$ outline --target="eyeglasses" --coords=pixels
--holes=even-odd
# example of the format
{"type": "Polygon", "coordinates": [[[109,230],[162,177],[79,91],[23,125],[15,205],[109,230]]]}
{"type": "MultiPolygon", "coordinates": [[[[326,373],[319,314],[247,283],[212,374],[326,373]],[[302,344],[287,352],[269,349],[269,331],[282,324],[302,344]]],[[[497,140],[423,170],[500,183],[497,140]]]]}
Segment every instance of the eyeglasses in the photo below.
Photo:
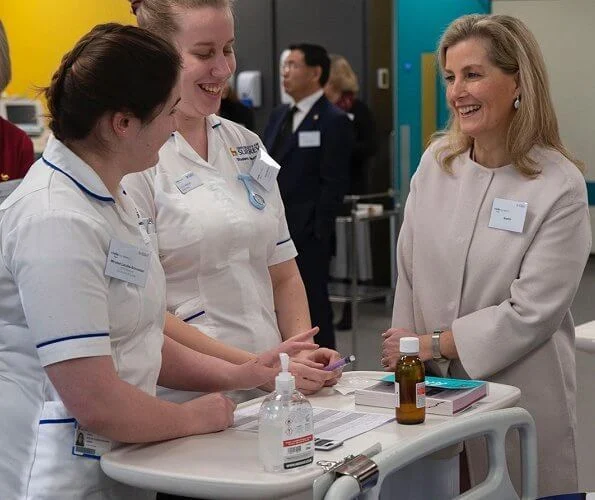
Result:
{"type": "Polygon", "coordinates": [[[297,63],[293,61],[285,61],[281,66],[282,71],[289,70],[294,70],[300,68],[307,66],[306,65],[302,63],[297,63]]]}

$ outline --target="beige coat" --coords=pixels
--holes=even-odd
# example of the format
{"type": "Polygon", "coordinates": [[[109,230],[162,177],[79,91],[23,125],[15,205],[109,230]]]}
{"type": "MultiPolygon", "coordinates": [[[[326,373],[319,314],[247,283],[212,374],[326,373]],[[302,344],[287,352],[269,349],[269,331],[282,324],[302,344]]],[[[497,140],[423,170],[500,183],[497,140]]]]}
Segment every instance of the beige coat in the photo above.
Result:
{"type": "MultiPolygon", "coordinates": [[[[532,154],[543,173],[531,180],[509,166],[489,170],[472,161],[468,151],[454,161],[452,176],[443,171],[434,158],[434,146],[425,152],[412,182],[397,250],[398,278],[392,324],[422,334],[438,329],[452,329],[460,359],[451,361],[447,373],[454,377],[483,379],[519,387],[523,393],[519,404],[531,413],[537,424],[539,456],[539,494],[543,495],[577,491],[576,442],[574,325],[569,309],[575,295],[590,250],[591,236],[585,181],[577,168],[557,152],[535,149],[532,154]],[[494,198],[529,202],[523,232],[517,233],[488,227],[494,198]]],[[[472,479],[479,472],[481,459],[470,449],[472,479]]]]}

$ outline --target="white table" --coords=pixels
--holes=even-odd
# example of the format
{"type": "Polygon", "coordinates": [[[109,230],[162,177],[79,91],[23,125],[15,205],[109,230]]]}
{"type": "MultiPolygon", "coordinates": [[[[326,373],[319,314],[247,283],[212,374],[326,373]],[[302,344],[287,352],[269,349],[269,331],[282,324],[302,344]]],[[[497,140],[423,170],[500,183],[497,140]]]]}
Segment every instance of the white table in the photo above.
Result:
{"type": "MultiPolygon", "coordinates": [[[[245,499],[284,498],[311,491],[314,480],[323,474],[322,468],[314,466],[278,474],[264,472],[258,460],[257,434],[229,429],[220,433],[182,438],[170,441],[146,445],[129,445],[102,456],[101,465],[107,475],[121,482],[147,489],[152,489],[174,494],[204,498],[231,499],[245,499]]],[[[346,441],[343,446],[332,451],[316,452],[315,460],[338,460],[349,454],[357,454],[377,441],[382,443],[383,449],[416,439],[430,428],[451,425],[454,420],[482,412],[514,406],[520,398],[520,390],[511,386],[490,383],[488,396],[479,402],[476,407],[457,417],[448,417],[427,414],[425,424],[410,426],[399,425],[395,422],[388,423],[376,429],[346,441]]],[[[394,410],[364,406],[355,406],[353,395],[343,396],[330,387],[309,398],[313,406],[375,413],[394,414],[394,410]]],[[[349,372],[344,374],[344,385],[363,379],[375,380],[385,376],[384,372],[349,372]]],[[[244,405],[259,404],[260,399],[242,404],[244,405]]]]}
{"type": "Polygon", "coordinates": [[[593,384],[595,377],[595,321],[575,326],[577,389],[577,404],[578,436],[577,447],[579,487],[579,491],[595,491],[595,477],[593,473],[595,469],[595,430],[593,423],[595,419],[595,391],[593,384]]]}
{"type": "Polygon", "coordinates": [[[582,324],[575,327],[575,339],[576,349],[587,352],[591,353],[595,353],[595,320],[587,323],[582,324]]]}

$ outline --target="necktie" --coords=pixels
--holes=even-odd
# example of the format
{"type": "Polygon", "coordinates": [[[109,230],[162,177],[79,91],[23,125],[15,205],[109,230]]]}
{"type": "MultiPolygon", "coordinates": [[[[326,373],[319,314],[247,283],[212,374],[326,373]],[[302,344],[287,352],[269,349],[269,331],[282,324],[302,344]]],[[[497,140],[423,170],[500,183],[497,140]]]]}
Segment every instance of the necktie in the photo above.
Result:
{"type": "Polygon", "coordinates": [[[293,131],[293,116],[298,110],[297,106],[292,106],[287,112],[280,127],[279,131],[275,139],[270,153],[273,158],[277,158],[277,155],[284,144],[293,131]]]}

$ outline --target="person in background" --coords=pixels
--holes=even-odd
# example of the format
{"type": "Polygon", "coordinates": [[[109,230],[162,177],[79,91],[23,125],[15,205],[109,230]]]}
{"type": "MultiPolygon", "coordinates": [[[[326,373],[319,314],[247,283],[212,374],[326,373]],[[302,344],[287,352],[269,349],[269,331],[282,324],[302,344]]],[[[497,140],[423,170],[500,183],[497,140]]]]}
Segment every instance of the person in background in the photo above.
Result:
{"type": "Polygon", "coordinates": [[[328,293],[329,265],[333,250],[335,218],[340,208],[349,183],[349,168],[353,142],[353,127],[345,112],[333,105],[324,95],[323,88],[329,78],[330,62],[326,49],[318,45],[303,43],[291,46],[282,68],[283,85],[287,94],[293,99],[294,105],[282,105],[273,110],[264,133],[264,143],[271,155],[282,167],[278,178],[290,232],[298,251],[297,263],[306,287],[311,318],[321,328],[317,340],[321,345],[334,348],[335,340],[332,318],[332,311],[328,293]]]}
{"type": "MultiPolygon", "coordinates": [[[[359,90],[358,78],[348,61],[342,55],[330,54],[331,63],[329,79],[324,88],[325,96],[335,105],[347,113],[353,124],[355,136],[350,164],[350,182],[347,194],[357,195],[369,193],[368,183],[371,160],[377,150],[376,127],[372,113],[366,104],[357,97],[359,90]]],[[[350,252],[351,236],[343,224],[337,223],[336,231],[337,237],[337,249],[334,262],[335,268],[331,275],[339,275],[345,278],[350,278],[349,268],[351,260],[350,252]]],[[[358,248],[358,279],[362,281],[372,280],[372,265],[369,226],[362,222],[360,229],[361,239],[357,242],[358,248]]],[[[344,303],[342,317],[335,326],[337,330],[351,330],[351,303],[344,303]]],[[[351,205],[344,207],[344,215],[351,215],[351,205]]]]}
{"type": "Polygon", "coordinates": [[[182,61],[176,49],[155,34],[133,26],[104,23],[85,35],[63,59],[46,92],[52,134],[43,154],[14,192],[0,206],[0,410],[0,488],[3,500],[40,499],[153,499],[155,494],[113,481],[102,472],[97,458],[120,443],[143,443],[223,430],[233,422],[234,401],[217,392],[179,405],[155,398],[156,383],[175,388],[211,391],[257,387],[278,373],[277,356],[282,349],[291,352],[312,348],[312,331],[261,355],[258,359],[239,366],[195,352],[162,335],[165,315],[165,279],[148,222],[119,184],[123,176],[156,164],[159,150],[175,128],[174,114],[180,98],[179,74],[182,61]]]}
{"type": "MultiPolygon", "coordinates": [[[[34,161],[34,154],[33,143],[26,133],[0,116],[0,182],[10,180],[23,178],[34,161]]],[[[4,26],[0,20],[0,97],[11,80],[11,66],[8,41],[4,26]]]]}
{"type": "Polygon", "coordinates": [[[239,124],[252,131],[255,131],[255,121],[253,109],[245,105],[239,100],[234,88],[230,85],[229,81],[227,81],[223,90],[222,95],[221,103],[218,115],[239,124]]]}
{"type": "MultiPolygon", "coordinates": [[[[538,438],[539,497],[577,491],[576,434],[576,398],[574,326],[570,310],[591,246],[591,231],[583,166],[563,147],[550,94],[544,61],[536,39],[522,21],[506,15],[469,15],[455,20],[442,35],[437,53],[451,115],[447,129],[432,141],[413,177],[397,248],[398,277],[391,329],[385,331],[382,362],[390,370],[397,362],[399,338],[419,334],[421,356],[431,371],[454,377],[480,379],[520,387],[520,405],[529,411],[535,420],[538,438]]],[[[465,444],[472,483],[479,479],[485,458],[475,442],[465,444]]],[[[518,463],[518,452],[509,441],[510,455],[518,463]]]]}
{"type": "MultiPolygon", "coordinates": [[[[177,130],[161,149],[159,165],[142,173],[129,176],[124,181],[125,189],[151,219],[156,235],[167,284],[167,314],[165,333],[190,348],[237,363],[242,363],[311,327],[305,290],[295,260],[295,247],[288,231],[278,187],[274,181],[264,186],[248,173],[254,168],[274,175],[276,167],[268,157],[258,136],[239,125],[217,116],[225,84],[235,70],[233,15],[229,0],[144,0],[136,8],[139,25],[172,41],[182,54],[181,99],[176,116],[177,130]]],[[[328,349],[319,349],[296,357],[291,367],[301,392],[311,393],[338,380],[341,371],[327,372],[322,367],[340,358],[340,354],[328,349]]],[[[179,401],[191,398],[195,394],[159,390],[160,396],[179,401]]],[[[236,399],[243,400],[263,393],[233,394],[236,399]]]]}

